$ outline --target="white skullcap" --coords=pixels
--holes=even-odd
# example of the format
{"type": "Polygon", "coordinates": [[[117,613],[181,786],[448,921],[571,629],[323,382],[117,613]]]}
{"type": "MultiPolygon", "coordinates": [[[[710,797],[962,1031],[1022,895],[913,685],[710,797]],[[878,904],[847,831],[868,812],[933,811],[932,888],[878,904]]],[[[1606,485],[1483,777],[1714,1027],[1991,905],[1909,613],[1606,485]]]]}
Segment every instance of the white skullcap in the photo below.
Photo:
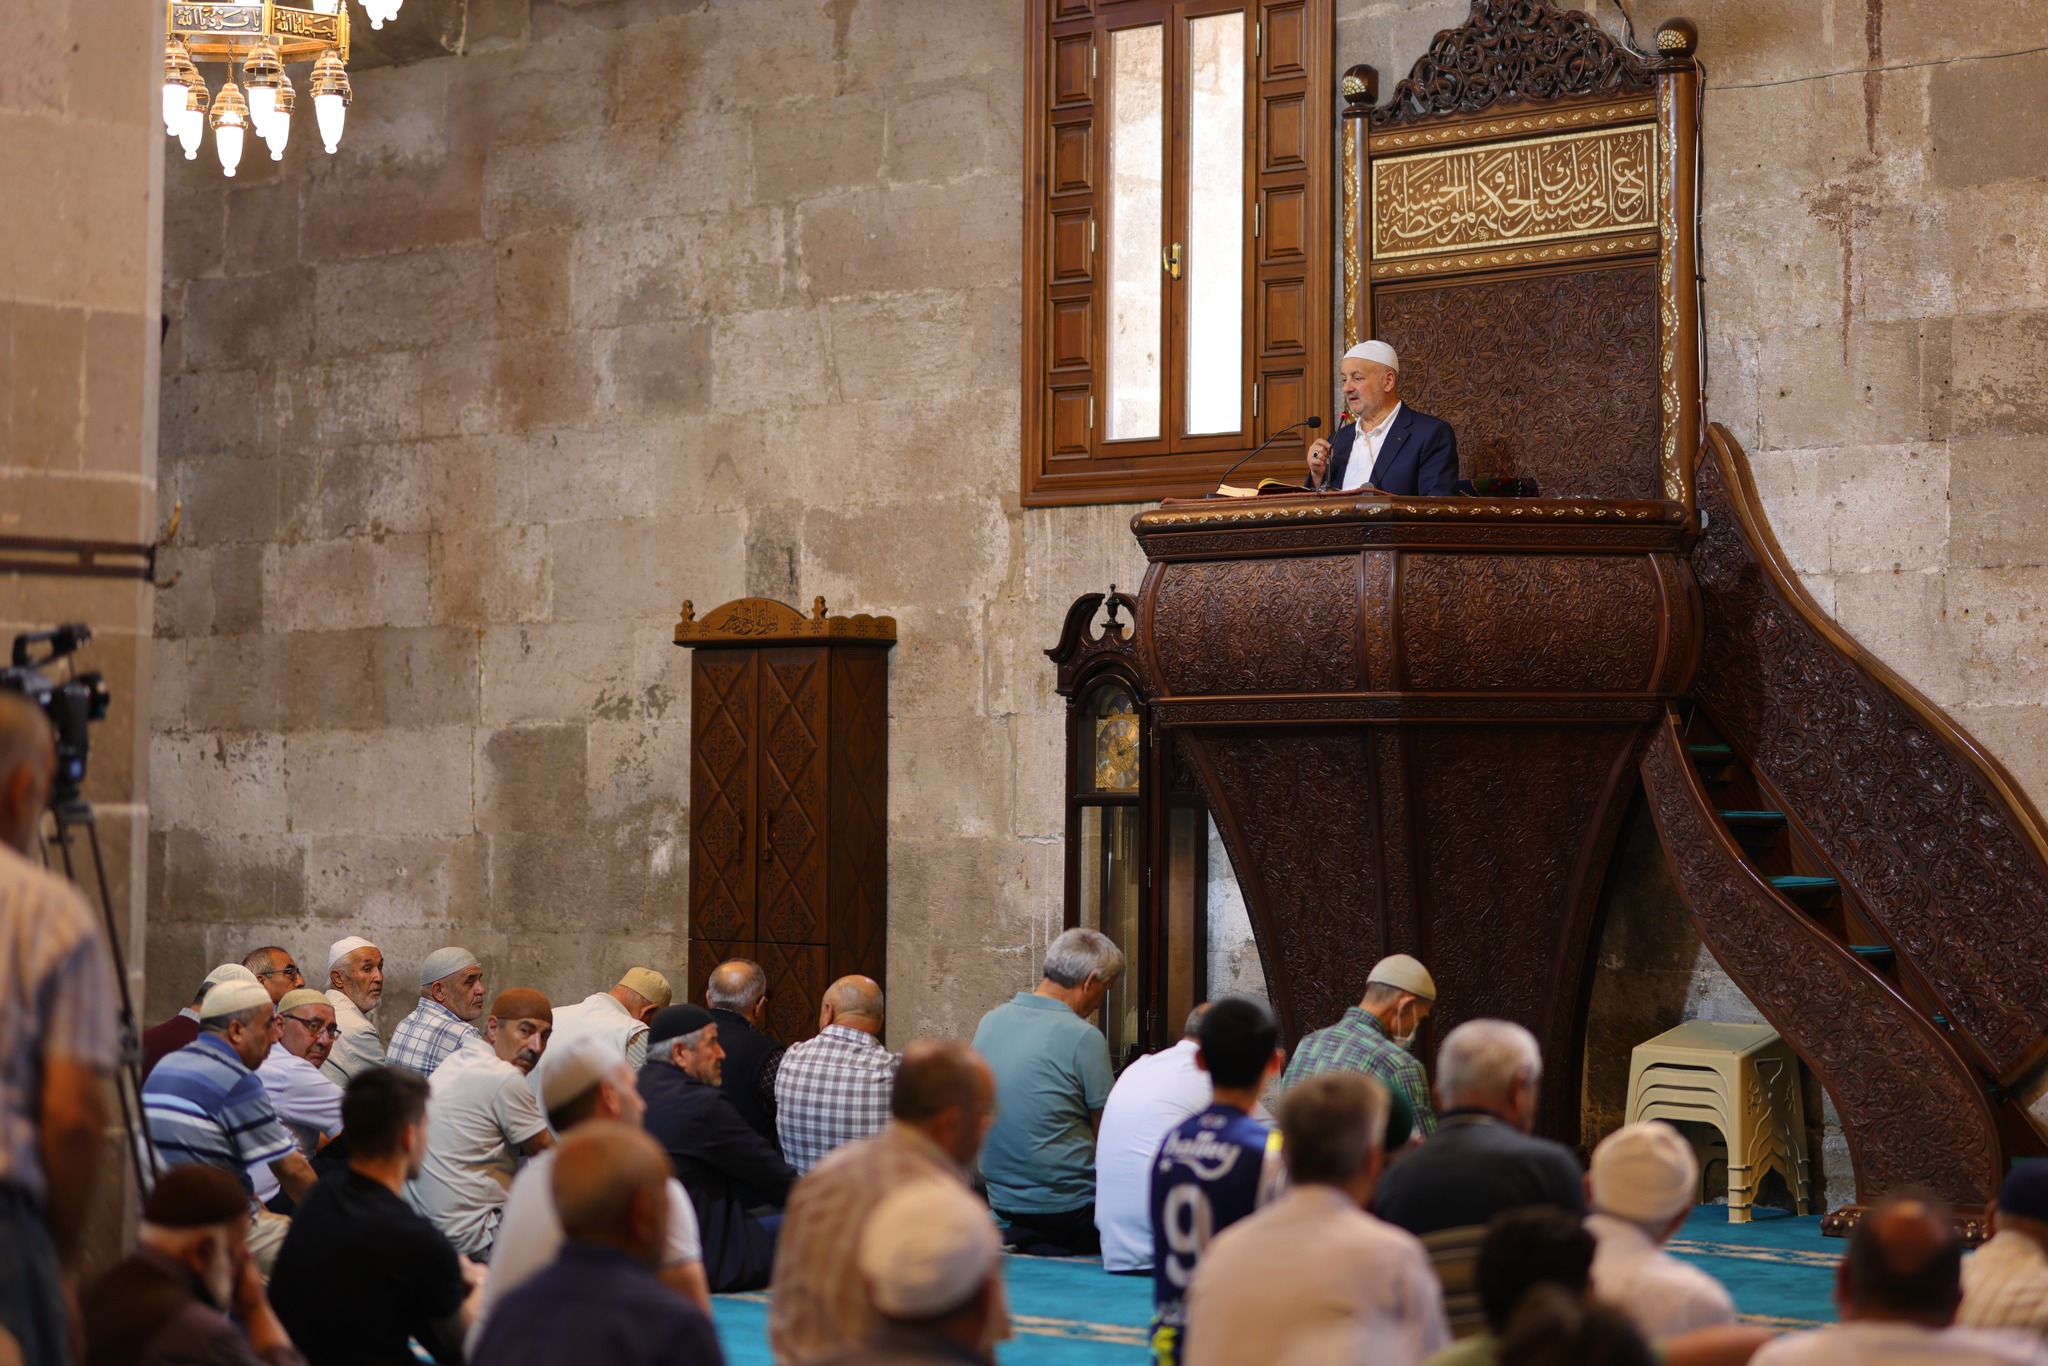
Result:
{"type": "Polygon", "coordinates": [[[211,987],[207,990],[199,1009],[200,1019],[206,1021],[233,1015],[245,1010],[272,1004],[268,991],[256,981],[231,980],[211,987]]]}
{"type": "Polygon", "coordinates": [[[1593,1205],[1597,1211],[1638,1223],[1667,1222],[1698,1201],[1699,1166],[1691,1144],[1672,1127],[1658,1120],[1624,1125],[1598,1144],[1592,1156],[1590,1172],[1593,1205]]]}
{"type": "Polygon", "coordinates": [[[328,965],[330,973],[345,957],[361,949],[378,947],[371,941],[358,936],[350,936],[334,942],[330,947],[328,965]]]}
{"type": "Polygon", "coordinates": [[[874,1307],[886,1316],[905,1319],[928,1319],[957,1310],[994,1274],[1002,1247],[988,1208],[955,1182],[927,1179],[895,1191],[875,1206],[859,1241],[858,1267],[870,1286],[874,1307]]]}
{"type": "Polygon", "coordinates": [[[587,1036],[573,1041],[560,1050],[549,1048],[540,1069],[540,1099],[543,1110],[551,1112],[583,1095],[602,1080],[613,1075],[624,1062],[624,1056],[616,1045],[600,1037],[587,1036]]]}
{"type": "Polygon", "coordinates": [[[1378,363],[1398,373],[1400,367],[1397,353],[1391,345],[1379,340],[1368,340],[1352,347],[1345,353],[1343,360],[1362,359],[1378,363]]]}
{"type": "Polygon", "coordinates": [[[1368,977],[1368,983],[1388,986],[1410,993],[1423,1000],[1433,1003],[1437,997],[1437,990],[1432,977],[1421,962],[1408,954],[1395,954],[1384,958],[1375,965],[1368,977]]]}
{"type": "Polygon", "coordinates": [[[239,963],[225,963],[214,968],[204,979],[205,986],[209,988],[231,982],[261,983],[252,970],[239,963]]]}
{"type": "Polygon", "coordinates": [[[454,946],[448,946],[437,950],[428,956],[422,965],[420,983],[423,987],[472,966],[479,965],[480,960],[466,949],[454,946]]]}

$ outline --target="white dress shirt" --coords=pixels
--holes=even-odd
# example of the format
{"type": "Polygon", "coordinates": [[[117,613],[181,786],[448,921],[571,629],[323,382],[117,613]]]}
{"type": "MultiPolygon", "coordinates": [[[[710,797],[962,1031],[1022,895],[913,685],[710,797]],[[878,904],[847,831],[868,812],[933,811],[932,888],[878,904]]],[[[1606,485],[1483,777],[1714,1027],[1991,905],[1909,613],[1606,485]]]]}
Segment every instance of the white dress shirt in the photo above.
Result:
{"type": "Polygon", "coordinates": [[[1355,435],[1344,473],[1345,483],[1341,486],[1345,490],[1360,489],[1368,484],[1378,457],[1394,422],[1404,407],[1399,401],[1381,422],[1369,430],[1359,429],[1355,435]]]}
{"type": "Polygon", "coordinates": [[[1751,1359],[1751,1366],[2048,1366],[2048,1350],[2031,1334],[1954,1328],[1938,1330],[1905,1323],[1853,1321],[1777,1338],[1760,1349],[1751,1359]]]}
{"type": "Polygon", "coordinates": [[[1097,1136],[1095,1222],[1100,1234],[1105,1271],[1140,1271],[1152,1268],[1154,1247],[1150,1210],[1151,1166],[1166,1135],[1184,1120],[1210,1106],[1212,1082],[1196,1062],[1198,1044],[1184,1038],[1171,1047],[1132,1062],[1115,1083],[1106,1102],[1097,1136]]]}
{"type": "Polygon", "coordinates": [[[1373,1366],[1414,1366],[1450,1341],[1438,1277],[1420,1239],[1361,1210],[1344,1192],[1325,1184],[1295,1187],[1259,1211],[1221,1231],[1202,1252],[1188,1295],[1187,1366],[1234,1366],[1286,1360],[1312,1339],[1319,1347],[1330,1339],[1370,1344],[1373,1366]]]}
{"type": "MultiPolygon", "coordinates": [[[[273,1044],[256,1074],[266,1089],[277,1117],[296,1142],[301,1153],[309,1157],[318,1149],[321,1138],[340,1133],[342,1089],[313,1065],[293,1054],[280,1042],[273,1044]]],[[[266,1203],[277,1195],[281,1186],[267,1162],[249,1168],[257,1199],[266,1203]]]]}
{"type": "MultiPolygon", "coordinates": [[[[466,1342],[473,1350],[491,1313],[507,1294],[553,1263],[565,1240],[550,1185],[552,1165],[558,1151],[551,1148],[529,1160],[514,1179],[504,1210],[477,1315],[466,1342]]],[[[702,1262],[701,1239],[693,1205],[679,1180],[668,1179],[668,1226],[661,1266],[702,1262]]]]}
{"type": "Polygon", "coordinates": [[[1976,1328],[2022,1329],[2048,1337],[2048,1255],[2032,1237],[2010,1228],[2001,1230],[1962,1262],[1963,1299],[1957,1319],[1959,1325],[1976,1328]]]}
{"type": "Polygon", "coordinates": [[[1735,1323],[1737,1311],[1729,1291],[1707,1273],[1666,1252],[1639,1225],[1595,1212],[1584,1223],[1597,1240],[1591,1274],[1595,1296],[1627,1314],[1639,1330],[1654,1342],[1699,1329],[1735,1323]]]}

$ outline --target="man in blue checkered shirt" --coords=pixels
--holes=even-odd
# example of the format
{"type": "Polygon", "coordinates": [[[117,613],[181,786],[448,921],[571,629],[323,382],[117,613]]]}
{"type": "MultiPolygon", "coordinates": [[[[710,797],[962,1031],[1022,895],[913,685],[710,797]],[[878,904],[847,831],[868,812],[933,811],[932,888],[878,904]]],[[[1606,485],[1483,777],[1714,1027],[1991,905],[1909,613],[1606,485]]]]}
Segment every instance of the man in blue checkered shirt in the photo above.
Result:
{"type": "Polygon", "coordinates": [[[800,1175],[840,1145],[877,1134],[890,1122],[892,1089],[899,1059],[879,1041],[885,1022],[884,996],[878,984],[866,976],[853,975],[839,979],[826,990],[821,1003],[818,1034],[785,1050],[775,1081],[777,1134],[785,1159],[800,1175]]]}
{"type": "Polygon", "coordinates": [[[496,1056],[471,1023],[483,1013],[486,996],[483,971],[477,958],[464,948],[449,946],[430,954],[421,968],[420,1004],[394,1028],[386,1053],[386,1062],[430,1077],[443,1061],[459,1049],[470,1049],[484,1055],[496,1056]]]}

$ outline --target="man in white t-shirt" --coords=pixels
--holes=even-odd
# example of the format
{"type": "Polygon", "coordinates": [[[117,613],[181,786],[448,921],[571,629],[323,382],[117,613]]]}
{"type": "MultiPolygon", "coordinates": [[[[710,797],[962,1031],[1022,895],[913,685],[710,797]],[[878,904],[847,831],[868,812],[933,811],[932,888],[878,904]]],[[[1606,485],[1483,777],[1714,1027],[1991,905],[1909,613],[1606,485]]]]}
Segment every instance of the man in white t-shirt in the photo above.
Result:
{"type": "MultiPolygon", "coordinates": [[[[337,1032],[335,1011],[323,993],[301,987],[285,994],[276,1002],[280,1036],[257,1071],[279,1121],[298,1144],[300,1152],[309,1158],[342,1129],[341,1110],[343,1090],[321,1071],[337,1032]]],[[[280,1193],[279,1181],[266,1163],[249,1168],[257,1199],[267,1205],[280,1193]]]]}
{"type": "Polygon", "coordinates": [[[1592,1294],[1627,1315],[1653,1343],[1696,1330],[1735,1323],[1737,1310],[1727,1289],[1704,1271],[1667,1253],[1662,1246],[1682,1225],[1697,1201],[1699,1166],[1690,1143],[1668,1124],[1652,1121],[1625,1125],[1596,1146],[1585,1185],[1591,1213],[1584,1224],[1597,1240],[1591,1271],[1592,1294]]]}
{"type": "Polygon", "coordinates": [[[645,967],[633,967],[609,990],[592,994],[580,1002],[555,1009],[550,1047],[531,1075],[537,1095],[548,1087],[547,1075],[570,1045],[589,1037],[603,1040],[636,1072],[646,1062],[649,1025],[654,1014],[672,1002],[671,985],[661,973],[645,967]]]}
{"type": "Polygon", "coordinates": [[[1152,1269],[1154,1248],[1150,1209],[1150,1171],[1164,1137],[1185,1120],[1207,1108],[1213,1099],[1209,1075],[1197,1065],[1197,1026],[1207,1004],[1197,1005],[1186,1020],[1184,1036],[1169,1049],[1134,1060],[1117,1080],[1108,1097],[1097,1133],[1095,1222],[1100,1235],[1104,1270],[1112,1272],[1142,1272],[1152,1269]]]}
{"type": "Polygon", "coordinates": [[[427,1151],[420,1171],[407,1185],[407,1199],[445,1235],[459,1252],[483,1263],[489,1260],[509,1188],[521,1157],[535,1156],[553,1144],[547,1122],[527,1079],[546,1047],[551,1027],[551,1004],[541,992],[517,988],[502,992],[490,1007],[483,1037],[490,1050],[458,1047],[432,1073],[428,1115],[427,1151]]]}
{"type": "Polygon", "coordinates": [[[2032,1333],[1965,1329],[1952,1326],[1962,1297],[1961,1274],[1962,1250],[1950,1210],[1934,1201],[1893,1195],[1868,1211],[1854,1228],[1836,1277],[1835,1300],[1841,1321],[1816,1330],[1786,1335],[1767,1344],[1752,1357],[1752,1366],[2038,1366],[2048,1366],[2048,1348],[2032,1333]]]}
{"type": "MultiPolygon", "coordinates": [[[[565,1240],[550,1186],[555,1151],[549,1150],[526,1164],[513,1182],[498,1230],[476,1320],[468,1339],[473,1351],[491,1314],[509,1293],[554,1261],[565,1240]]],[[[540,1097],[555,1132],[566,1137],[575,1127],[597,1120],[617,1120],[639,1128],[646,1110],[633,1073],[603,1039],[587,1038],[547,1055],[551,1058],[540,1097]]],[[[710,1315],[711,1300],[694,1209],[679,1181],[669,1178],[668,1223],[665,1251],[656,1275],[666,1285],[710,1315]]]]}

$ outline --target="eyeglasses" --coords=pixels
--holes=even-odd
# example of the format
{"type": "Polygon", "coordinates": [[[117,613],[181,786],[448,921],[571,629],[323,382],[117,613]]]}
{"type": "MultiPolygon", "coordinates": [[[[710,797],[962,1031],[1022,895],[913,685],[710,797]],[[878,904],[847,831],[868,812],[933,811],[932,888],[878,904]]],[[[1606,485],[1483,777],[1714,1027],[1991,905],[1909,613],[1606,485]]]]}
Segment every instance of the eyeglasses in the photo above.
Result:
{"type": "Polygon", "coordinates": [[[276,975],[284,975],[303,981],[303,976],[299,968],[294,964],[287,964],[282,967],[255,973],[255,976],[261,979],[276,975]]]}
{"type": "Polygon", "coordinates": [[[338,1038],[339,1032],[338,1024],[324,1023],[287,1013],[280,1018],[296,1023],[316,1039],[324,1036],[338,1038]]]}

